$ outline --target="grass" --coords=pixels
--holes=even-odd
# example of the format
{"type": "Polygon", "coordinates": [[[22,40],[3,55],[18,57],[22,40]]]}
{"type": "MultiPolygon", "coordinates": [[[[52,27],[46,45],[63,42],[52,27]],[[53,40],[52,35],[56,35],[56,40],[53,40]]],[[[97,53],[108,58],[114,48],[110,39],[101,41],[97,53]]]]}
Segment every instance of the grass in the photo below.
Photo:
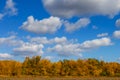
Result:
{"type": "Polygon", "coordinates": [[[3,77],[1,78],[0,79],[1,80],[120,80],[120,78],[118,77],[100,77],[86,78],[78,78],[80,77],[76,78],[62,77],[52,77],[54,78],[47,77],[3,77]]]}

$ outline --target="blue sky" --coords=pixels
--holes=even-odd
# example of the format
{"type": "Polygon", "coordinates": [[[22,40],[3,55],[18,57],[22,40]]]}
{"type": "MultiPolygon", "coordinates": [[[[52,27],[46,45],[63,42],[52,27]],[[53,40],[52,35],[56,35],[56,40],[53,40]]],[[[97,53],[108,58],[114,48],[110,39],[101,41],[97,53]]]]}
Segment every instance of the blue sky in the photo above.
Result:
{"type": "Polygon", "coordinates": [[[30,56],[30,57],[38,55],[42,56],[42,58],[50,59],[52,61],[56,61],[66,59],[73,59],[75,60],[79,58],[85,59],[88,58],[95,58],[100,60],[111,61],[115,61],[119,62],[120,60],[120,49],[119,51],[120,43],[120,0],[84,0],[86,1],[80,0],[27,0],[0,0],[0,60],[12,59],[14,60],[23,61],[26,56],[30,56]]]}

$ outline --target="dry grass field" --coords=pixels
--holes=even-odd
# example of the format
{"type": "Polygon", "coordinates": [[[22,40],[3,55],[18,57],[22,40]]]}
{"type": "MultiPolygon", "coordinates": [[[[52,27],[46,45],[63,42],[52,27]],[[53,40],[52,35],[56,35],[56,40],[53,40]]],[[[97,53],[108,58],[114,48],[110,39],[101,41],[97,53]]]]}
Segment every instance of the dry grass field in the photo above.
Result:
{"type": "Polygon", "coordinates": [[[57,79],[57,77],[53,78],[47,77],[22,77],[16,78],[18,77],[9,77],[5,78],[0,78],[0,80],[120,80],[120,78],[116,77],[107,77],[109,78],[105,77],[101,77],[97,78],[96,77],[92,78],[62,78],[58,77],[57,79]]]}

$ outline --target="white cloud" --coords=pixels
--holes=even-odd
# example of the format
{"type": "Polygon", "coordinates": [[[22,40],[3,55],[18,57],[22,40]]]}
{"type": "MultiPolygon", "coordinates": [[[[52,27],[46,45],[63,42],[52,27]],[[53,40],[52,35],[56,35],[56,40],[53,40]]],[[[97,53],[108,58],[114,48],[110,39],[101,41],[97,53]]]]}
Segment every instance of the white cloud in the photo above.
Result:
{"type": "Polygon", "coordinates": [[[45,7],[53,16],[68,17],[78,16],[82,16],[86,15],[84,16],[88,15],[86,16],[97,15],[102,15],[106,16],[113,17],[118,14],[119,14],[120,10],[120,0],[42,0],[45,7]]]}
{"type": "Polygon", "coordinates": [[[46,37],[31,37],[33,38],[29,38],[29,39],[31,43],[42,44],[48,44],[61,43],[63,44],[67,42],[67,38],[65,37],[59,37],[61,38],[57,37],[53,38],[54,39],[49,39],[46,37]]]}
{"type": "Polygon", "coordinates": [[[80,53],[81,55],[82,50],[83,49],[81,49],[79,44],[62,44],[64,45],[60,44],[55,45],[53,48],[48,48],[49,53],[50,52],[54,52],[60,54],[58,55],[67,56],[76,55],[77,57],[80,53]]]}
{"type": "Polygon", "coordinates": [[[108,36],[108,33],[100,33],[102,34],[98,34],[97,37],[103,37],[108,36]]]}
{"type": "Polygon", "coordinates": [[[53,46],[54,47],[49,47],[48,49],[48,53],[49,52],[57,53],[58,55],[67,56],[75,55],[76,56],[81,56],[81,53],[87,51],[88,49],[92,50],[90,49],[98,48],[104,46],[108,46],[112,45],[112,43],[110,39],[110,38],[105,37],[103,38],[91,40],[86,41],[82,43],[70,43],[68,40],[67,43],[63,44],[60,44],[60,43],[53,46]]]}
{"type": "Polygon", "coordinates": [[[44,58],[44,59],[51,60],[55,58],[56,57],[51,56],[47,56],[45,57],[44,58]]]}
{"type": "Polygon", "coordinates": [[[4,17],[4,16],[5,15],[0,13],[0,20],[4,17]]]}
{"type": "Polygon", "coordinates": [[[45,47],[48,46],[46,47],[51,46],[57,44],[63,44],[67,43],[67,38],[65,37],[60,37],[62,38],[57,37],[50,39],[49,39],[46,37],[28,37],[28,41],[23,43],[22,45],[13,49],[14,55],[19,56],[17,55],[24,56],[28,56],[37,55],[41,55],[45,52],[43,50],[45,45],[45,47]]]}
{"type": "Polygon", "coordinates": [[[31,56],[36,55],[42,55],[43,54],[43,50],[41,50],[45,47],[41,44],[34,44],[28,43],[24,43],[23,45],[17,48],[15,48],[13,49],[14,55],[15,55],[19,56],[17,55],[25,56],[30,56],[33,55],[31,56]]]}
{"type": "Polygon", "coordinates": [[[31,43],[42,44],[48,44],[52,42],[48,40],[47,37],[31,37],[33,38],[29,38],[31,43]]]}
{"type": "Polygon", "coordinates": [[[9,34],[7,35],[13,35],[15,36],[19,33],[12,31],[11,31],[7,33],[9,34]]]}
{"type": "Polygon", "coordinates": [[[59,28],[60,30],[60,28],[62,24],[60,18],[56,17],[52,17],[52,16],[49,18],[41,20],[35,20],[33,16],[29,16],[27,20],[28,21],[25,21],[21,27],[19,28],[21,28],[28,31],[35,33],[41,33],[45,34],[46,33],[55,33],[59,28]]]}
{"type": "Polygon", "coordinates": [[[9,59],[13,57],[13,56],[7,53],[0,53],[0,59],[9,59]]]}
{"type": "Polygon", "coordinates": [[[14,56],[22,56],[20,57],[30,56],[41,55],[45,53],[57,53],[58,55],[65,56],[80,56],[81,58],[82,54],[81,53],[92,49],[97,48],[104,46],[108,46],[112,44],[111,40],[110,39],[106,37],[98,39],[90,40],[86,41],[82,43],[76,42],[76,39],[69,40],[65,37],[64,36],[62,37],[57,37],[49,39],[50,38],[44,37],[28,37],[28,38],[24,40],[26,41],[18,39],[16,36],[9,36],[11,37],[1,38],[0,39],[0,46],[4,46],[4,45],[8,46],[8,45],[13,49],[11,50],[14,56]]]}
{"type": "Polygon", "coordinates": [[[98,27],[94,25],[93,24],[92,29],[97,30],[98,28],[98,27]]]}
{"type": "Polygon", "coordinates": [[[75,23],[64,22],[66,23],[64,24],[67,32],[71,32],[79,29],[82,28],[86,27],[90,22],[91,21],[87,18],[82,18],[80,19],[75,23]]]}
{"type": "Polygon", "coordinates": [[[65,37],[60,37],[62,38],[56,37],[52,40],[54,41],[52,42],[59,43],[63,44],[67,42],[67,38],[65,37]]]}
{"type": "Polygon", "coordinates": [[[113,35],[114,37],[120,39],[120,30],[116,31],[113,33],[113,35]]]}
{"type": "Polygon", "coordinates": [[[15,6],[15,2],[14,4],[13,0],[6,0],[6,3],[3,11],[5,12],[1,13],[0,14],[0,20],[4,17],[8,15],[10,16],[17,15],[18,11],[17,13],[17,8],[15,6]]]}
{"type": "Polygon", "coordinates": [[[15,8],[15,2],[14,4],[13,0],[7,0],[6,3],[5,10],[6,12],[4,13],[11,15],[16,15],[17,13],[17,8],[15,8]]]}
{"type": "Polygon", "coordinates": [[[12,48],[13,54],[13,55],[18,56],[27,56],[31,55],[29,56],[36,55],[42,55],[44,53],[43,48],[44,50],[44,45],[47,46],[49,46],[54,45],[60,43],[58,44],[63,44],[67,43],[67,38],[65,37],[60,37],[62,38],[57,37],[50,39],[49,39],[46,37],[30,37],[24,41],[20,39],[15,36],[9,36],[11,37],[6,37],[0,38],[0,46],[3,47],[8,47],[12,48]]]}
{"type": "Polygon", "coordinates": [[[13,53],[12,51],[13,55],[20,56],[24,56],[35,55],[39,55],[43,54],[43,50],[42,50],[44,47],[44,45],[40,43],[38,44],[39,43],[30,42],[30,41],[26,39],[26,41],[24,41],[20,39],[15,36],[9,36],[11,37],[6,37],[0,38],[0,47],[10,48],[10,51],[12,48],[13,53]]]}
{"type": "Polygon", "coordinates": [[[79,56],[78,55],[77,53],[82,52],[77,48],[80,47],[78,44],[72,44],[75,43],[73,42],[77,40],[68,40],[66,37],[62,36],[64,37],[57,37],[50,39],[49,39],[46,37],[35,37],[29,38],[30,42],[33,43],[38,44],[42,44],[47,45],[48,50],[47,48],[49,54],[49,52],[54,52],[54,53],[58,52],[59,55],[68,56],[75,55],[79,56]]]}
{"type": "Polygon", "coordinates": [[[120,19],[117,19],[116,22],[116,26],[119,27],[120,27],[120,19]]]}
{"type": "Polygon", "coordinates": [[[7,46],[18,46],[24,43],[23,42],[23,41],[16,38],[16,36],[9,36],[11,37],[6,37],[0,38],[0,46],[6,45],[7,46]]]}
{"type": "Polygon", "coordinates": [[[120,57],[119,56],[118,61],[120,61],[120,57]]]}
{"type": "Polygon", "coordinates": [[[81,44],[82,48],[89,48],[87,49],[95,48],[103,46],[107,46],[112,45],[111,39],[106,37],[103,38],[91,40],[86,41],[81,44]]]}

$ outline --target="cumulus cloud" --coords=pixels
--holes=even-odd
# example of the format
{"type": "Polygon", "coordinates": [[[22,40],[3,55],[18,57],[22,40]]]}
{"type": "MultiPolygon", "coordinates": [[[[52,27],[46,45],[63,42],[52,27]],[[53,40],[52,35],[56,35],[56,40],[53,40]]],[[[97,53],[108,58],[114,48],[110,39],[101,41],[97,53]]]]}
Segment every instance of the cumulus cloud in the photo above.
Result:
{"type": "Polygon", "coordinates": [[[61,43],[63,44],[67,42],[67,38],[65,37],[56,37],[52,39],[48,39],[47,37],[31,37],[33,38],[29,38],[29,39],[31,43],[42,44],[48,44],[61,43]]]}
{"type": "Polygon", "coordinates": [[[16,15],[17,13],[17,8],[15,8],[15,2],[14,4],[13,0],[7,0],[6,3],[6,4],[5,8],[6,14],[12,15],[16,15]]]}
{"type": "Polygon", "coordinates": [[[13,56],[7,53],[0,53],[0,59],[9,59],[13,57],[13,56]]]}
{"type": "Polygon", "coordinates": [[[0,20],[4,17],[4,16],[5,15],[0,13],[0,20]]]}
{"type": "Polygon", "coordinates": [[[81,49],[79,44],[67,44],[61,45],[63,44],[58,44],[52,48],[48,48],[48,51],[58,53],[59,55],[66,56],[77,55],[78,56],[82,51],[82,49],[81,49]]]}
{"type": "Polygon", "coordinates": [[[40,55],[44,53],[42,49],[44,48],[44,45],[41,43],[37,44],[39,43],[31,42],[31,41],[26,39],[26,41],[20,39],[15,36],[9,36],[11,37],[6,37],[0,38],[0,47],[7,47],[8,48],[9,47],[13,54],[13,55],[18,56],[23,56],[36,55],[40,55]]]}
{"type": "Polygon", "coordinates": [[[45,47],[48,46],[46,47],[51,46],[57,44],[62,44],[60,45],[67,43],[68,42],[66,37],[57,37],[50,39],[49,39],[46,37],[28,37],[28,41],[23,43],[22,45],[13,49],[14,55],[19,56],[30,56],[37,55],[41,55],[45,52],[43,50],[45,45],[45,47]]]}
{"type": "Polygon", "coordinates": [[[13,49],[14,53],[14,55],[18,55],[17,56],[19,55],[24,56],[28,56],[29,54],[29,56],[33,55],[31,56],[35,55],[39,55],[43,54],[43,50],[41,50],[45,47],[41,44],[36,44],[26,43],[21,46],[17,48],[15,48],[13,49]]]}
{"type": "Polygon", "coordinates": [[[110,39],[111,38],[104,37],[104,38],[89,40],[85,41],[82,43],[76,42],[76,39],[74,39],[70,40],[63,36],[64,37],[60,37],[50,38],[52,39],[45,37],[28,37],[25,41],[23,40],[17,39],[16,36],[9,36],[11,37],[1,38],[0,39],[0,46],[5,46],[3,45],[9,46],[7,45],[11,46],[12,50],[11,50],[14,56],[19,56],[23,57],[28,56],[43,55],[45,53],[57,53],[57,55],[66,56],[77,56],[81,57],[82,55],[81,53],[92,49],[97,48],[104,46],[108,46],[112,45],[112,43],[110,39]]]}
{"type": "Polygon", "coordinates": [[[25,40],[27,41],[24,41],[20,39],[19,39],[15,36],[9,36],[11,37],[6,37],[0,38],[0,46],[3,47],[3,46],[8,47],[8,46],[11,47],[13,52],[12,51],[13,55],[18,56],[27,56],[31,55],[29,56],[36,55],[41,55],[45,52],[43,50],[45,45],[49,46],[54,45],[60,43],[58,44],[63,44],[67,43],[67,38],[65,37],[57,37],[50,39],[49,39],[46,37],[30,37],[25,40]]]}
{"type": "Polygon", "coordinates": [[[40,34],[41,33],[45,34],[46,33],[55,33],[59,28],[60,30],[60,28],[62,24],[60,18],[51,16],[51,17],[46,19],[40,20],[35,19],[37,20],[35,20],[33,16],[29,16],[27,20],[27,22],[26,20],[20,28],[31,32],[40,34]]]}
{"type": "Polygon", "coordinates": [[[56,37],[52,40],[56,43],[61,43],[62,44],[67,42],[67,38],[65,37],[60,37],[62,38],[56,37]]]}
{"type": "Polygon", "coordinates": [[[116,60],[120,61],[120,57],[116,60]]]}
{"type": "Polygon", "coordinates": [[[23,42],[23,41],[16,38],[16,36],[9,36],[11,37],[6,37],[0,38],[0,46],[4,45],[9,46],[18,46],[24,43],[23,42]]]}
{"type": "Polygon", "coordinates": [[[51,60],[55,58],[56,57],[51,56],[47,56],[45,57],[44,58],[44,59],[51,60]]]}
{"type": "Polygon", "coordinates": [[[116,26],[120,28],[120,19],[117,19],[116,22],[116,26]]]}
{"type": "Polygon", "coordinates": [[[42,0],[45,7],[48,11],[49,12],[53,15],[55,16],[66,17],[81,16],[87,16],[85,15],[89,16],[98,15],[102,15],[106,16],[113,17],[119,13],[120,11],[120,0],[42,0]]]}
{"type": "Polygon", "coordinates": [[[71,32],[79,29],[82,28],[86,27],[90,22],[91,21],[87,18],[82,18],[80,19],[75,23],[64,22],[66,23],[64,24],[67,32],[71,32]]]}
{"type": "Polygon", "coordinates": [[[11,35],[17,36],[16,35],[19,33],[13,31],[11,31],[6,34],[11,35]]]}
{"type": "Polygon", "coordinates": [[[97,37],[103,37],[108,36],[108,33],[100,33],[102,34],[98,34],[97,37]]]}
{"type": "Polygon", "coordinates": [[[0,20],[4,17],[8,15],[10,16],[17,15],[18,12],[16,11],[18,11],[16,7],[15,6],[15,2],[12,1],[14,0],[6,0],[6,3],[4,8],[3,13],[0,13],[0,20]]]}
{"type": "Polygon", "coordinates": [[[93,24],[92,29],[97,30],[98,28],[98,27],[94,25],[93,24]]]}
{"type": "Polygon", "coordinates": [[[120,30],[116,31],[113,33],[113,35],[114,37],[120,39],[120,30]]]}
{"type": "Polygon", "coordinates": [[[68,40],[68,43],[62,44],[56,44],[55,46],[51,47],[48,48],[48,51],[51,52],[58,53],[59,55],[66,56],[76,55],[77,56],[81,56],[81,53],[87,51],[88,49],[92,50],[90,49],[98,48],[104,46],[108,46],[112,45],[111,39],[106,37],[103,38],[91,40],[86,41],[82,43],[70,43],[68,40]]]}
{"type": "Polygon", "coordinates": [[[31,43],[42,44],[50,44],[52,42],[46,38],[48,37],[31,37],[33,38],[29,38],[31,43]]]}
{"type": "Polygon", "coordinates": [[[89,48],[87,49],[95,48],[103,46],[107,46],[112,45],[111,39],[106,37],[103,38],[91,40],[86,41],[81,44],[82,48],[89,48]]]}
{"type": "Polygon", "coordinates": [[[57,37],[50,39],[49,39],[46,37],[35,37],[29,38],[30,42],[32,43],[39,44],[43,44],[49,46],[47,47],[48,49],[47,48],[48,53],[51,52],[55,52],[53,53],[58,52],[58,55],[66,56],[77,55],[79,54],[77,54],[79,51],[78,47],[81,47],[77,45],[79,44],[73,44],[70,39],[69,41],[66,37],[62,36],[64,37],[57,37]]]}

